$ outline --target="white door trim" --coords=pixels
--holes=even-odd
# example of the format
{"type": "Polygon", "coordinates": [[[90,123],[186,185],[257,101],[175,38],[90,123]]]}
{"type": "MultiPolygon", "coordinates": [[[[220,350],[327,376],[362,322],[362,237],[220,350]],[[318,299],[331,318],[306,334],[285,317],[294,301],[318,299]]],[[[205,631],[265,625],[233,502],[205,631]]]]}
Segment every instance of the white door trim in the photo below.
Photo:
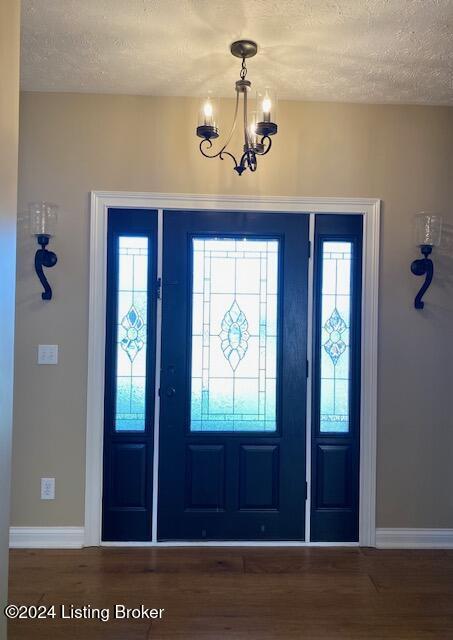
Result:
{"type": "MultiPolygon", "coordinates": [[[[106,287],[107,213],[109,208],[147,208],[159,210],[212,210],[269,211],[341,214],[356,213],[364,216],[363,257],[361,411],[359,537],[360,546],[376,546],[375,514],[376,504],[376,454],[378,295],[379,259],[380,200],[365,198],[333,198],[238,196],[92,191],[91,196],[89,327],[87,397],[86,469],[85,511],[85,546],[101,545],[104,373],[106,287]]],[[[156,540],[156,528],[154,522],[152,545],[163,545],[156,540]]],[[[157,478],[157,456],[155,456],[154,478],[157,478]]],[[[302,546],[309,544],[301,542],[295,544],[302,546]]]]}
{"type": "Polygon", "coordinates": [[[310,212],[309,223],[309,239],[311,250],[308,265],[307,309],[307,359],[308,373],[306,383],[306,459],[306,481],[307,493],[305,503],[305,541],[311,541],[311,491],[312,457],[312,405],[311,400],[312,396],[313,380],[312,376],[313,370],[313,309],[314,287],[314,262],[313,258],[315,243],[315,214],[310,212]]]}

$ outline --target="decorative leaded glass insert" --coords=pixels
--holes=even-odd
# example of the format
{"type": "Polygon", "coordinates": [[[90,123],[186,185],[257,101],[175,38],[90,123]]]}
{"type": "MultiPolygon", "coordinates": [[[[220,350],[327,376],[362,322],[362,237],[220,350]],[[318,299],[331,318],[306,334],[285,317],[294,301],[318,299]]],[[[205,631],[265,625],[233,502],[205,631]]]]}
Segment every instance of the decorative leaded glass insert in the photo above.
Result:
{"type": "Polygon", "coordinates": [[[148,237],[119,236],[118,312],[117,325],[117,354],[115,427],[116,431],[143,431],[145,427],[145,397],[147,336],[148,242],[148,237]]]}
{"type": "Polygon", "coordinates": [[[320,432],[344,433],[349,431],[350,338],[351,296],[351,275],[352,243],[341,241],[324,241],[322,247],[322,291],[321,314],[321,376],[320,399],[320,432]]]}
{"type": "Polygon", "coordinates": [[[192,361],[191,398],[191,431],[259,431],[272,432],[276,430],[277,338],[278,280],[279,240],[219,238],[193,238],[192,361]]]}

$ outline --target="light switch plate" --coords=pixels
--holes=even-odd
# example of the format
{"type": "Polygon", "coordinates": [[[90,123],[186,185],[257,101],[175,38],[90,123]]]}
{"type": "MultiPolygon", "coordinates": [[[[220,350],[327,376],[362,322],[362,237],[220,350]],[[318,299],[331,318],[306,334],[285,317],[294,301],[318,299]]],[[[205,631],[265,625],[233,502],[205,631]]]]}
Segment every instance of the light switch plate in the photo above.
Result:
{"type": "Polygon", "coordinates": [[[38,345],[38,364],[43,365],[50,365],[58,363],[58,345],[38,345]]]}
{"type": "Polygon", "coordinates": [[[41,478],[41,500],[55,500],[55,478],[41,478]]]}

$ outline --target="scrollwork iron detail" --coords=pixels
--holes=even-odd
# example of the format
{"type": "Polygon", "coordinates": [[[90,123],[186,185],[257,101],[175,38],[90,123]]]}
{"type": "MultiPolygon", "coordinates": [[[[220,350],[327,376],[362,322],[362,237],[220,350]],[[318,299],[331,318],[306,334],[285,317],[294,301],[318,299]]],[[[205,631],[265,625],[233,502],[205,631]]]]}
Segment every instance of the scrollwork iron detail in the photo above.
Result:
{"type": "Polygon", "coordinates": [[[39,235],[37,238],[38,244],[42,247],[36,251],[35,258],[35,270],[42,285],[44,290],[41,296],[43,300],[52,300],[52,290],[46,277],[43,269],[44,267],[49,268],[53,267],[57,262],[57,255],[52,251],[50,251],[46,248],[49,242],[49,236],[45,235],[39,235]]]}
{"type": "Polygon", "coordinates": [[[414,275],[421,276],[425,275],[425,281],[416,296],[414,302],[414,307],[417,309],[424,309],[424,303],[422,299],[427,290],[432,282],[434,270],[432,260],[428,257],[432,252],[432,245],[421,245],[420,250],[424,257],[413,261],[411,265],[411,271],[414,275]]]}

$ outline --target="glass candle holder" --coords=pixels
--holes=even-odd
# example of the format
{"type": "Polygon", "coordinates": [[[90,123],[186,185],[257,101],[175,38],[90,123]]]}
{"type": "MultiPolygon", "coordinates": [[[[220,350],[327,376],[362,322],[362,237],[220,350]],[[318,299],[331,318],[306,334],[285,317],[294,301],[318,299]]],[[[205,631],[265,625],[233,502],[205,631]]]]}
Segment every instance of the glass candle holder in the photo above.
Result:
{"type": "Polygon", "coordinates": [[[257,105],[256,103],[257,119],[258,122],[276,122],[277,97],[275,91],[267,86],[264,90],[257,93],[257,105]]]}
{"type": "Polygon", "coordinates": [[[217,122],[217,117],[218,111],[217,106],[210,92],[208,92],[207,96],[202,99],[198,113],[198,117],[197,136],[209,139],[218,137],[219,133],[217,122]]]}
{"type": "Polygon", "coordinates": [[[257,129],[258,135],[274,135],[277,131],[277,97],[275,91],[268,87],[261,92],[257,92],[256,107],[257,129]]]}
{"type": "Polygon", "coordinates": [[[256,112],[252,112],[249,116],[248,129],[248,137],[250,145],[253,149],[258,145],[257,127],[256,112]]]}
{"type": "Polygon", "coordinates": [[[46,202],[29,203],[29,219],[31,235],[36,237],[43,236],[49,238],[55,235],[58,216],[58,206],[54,204],[46,202]]]}
{"type": "Polygon", "coordinates": [[[441,215],[424,212],[415,215],[415,242],[417,246],[428,246],[435,247],[440,246],[442,229],[442,219],[441,215]]]}

